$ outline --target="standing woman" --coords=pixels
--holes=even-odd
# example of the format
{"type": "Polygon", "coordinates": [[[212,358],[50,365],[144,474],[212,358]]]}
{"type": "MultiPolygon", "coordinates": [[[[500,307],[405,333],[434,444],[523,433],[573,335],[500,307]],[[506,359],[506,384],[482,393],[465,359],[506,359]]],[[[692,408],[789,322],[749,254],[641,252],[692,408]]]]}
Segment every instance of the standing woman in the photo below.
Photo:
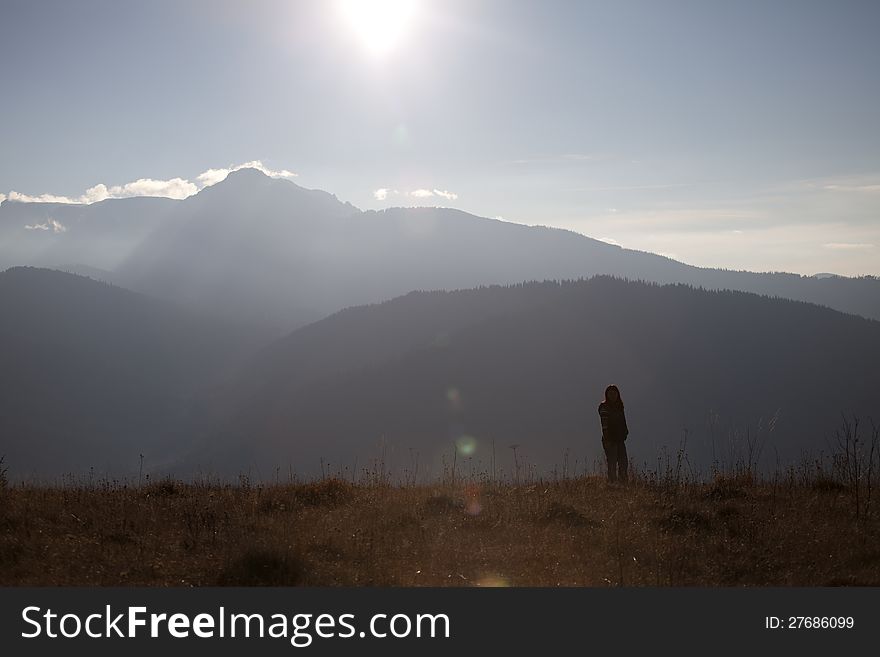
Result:
{"type": "Polygon", "coordinates": [[[627,480],[627,473],[628,461],[625,443],[628,433],[623,404],[618,387],[612,384],[606,388],[604,400],[599,404],[598,411],[601,420],[602,436],[602,443],[606,456],[609,482],[614,482],[618,479],[625,484],[627,480]]]}

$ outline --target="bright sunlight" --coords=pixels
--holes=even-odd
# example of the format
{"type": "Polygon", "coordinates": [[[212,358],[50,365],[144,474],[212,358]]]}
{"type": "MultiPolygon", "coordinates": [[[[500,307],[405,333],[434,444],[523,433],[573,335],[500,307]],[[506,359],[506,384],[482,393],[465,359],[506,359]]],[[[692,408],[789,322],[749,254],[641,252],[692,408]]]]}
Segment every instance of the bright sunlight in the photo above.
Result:
{"type": "Polygon", "coordinates": [[[384,55],[395,49],[406,36],[411,27],[417,12],[418,4],[417,0],[339,0],[338,5],[339,12],[365,48],[374,55],[384,55]]]}

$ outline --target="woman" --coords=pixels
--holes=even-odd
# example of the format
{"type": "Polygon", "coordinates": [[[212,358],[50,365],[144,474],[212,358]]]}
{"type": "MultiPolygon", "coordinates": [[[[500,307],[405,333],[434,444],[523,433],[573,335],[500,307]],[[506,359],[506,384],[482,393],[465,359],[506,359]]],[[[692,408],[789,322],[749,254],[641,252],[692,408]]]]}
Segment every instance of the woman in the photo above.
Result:
{"type": "Polygon", "coordinates": [[[623,404],[618,387],[612,384],[606,388],[604,400],[599,404],[598,411],[601,420],[602,436],[602,443],[606,456],[609,482],[614,482],[618,479],[625,484],[627,480],[627,473],[628,461],[625,443],[628,433],[623,404]]]}

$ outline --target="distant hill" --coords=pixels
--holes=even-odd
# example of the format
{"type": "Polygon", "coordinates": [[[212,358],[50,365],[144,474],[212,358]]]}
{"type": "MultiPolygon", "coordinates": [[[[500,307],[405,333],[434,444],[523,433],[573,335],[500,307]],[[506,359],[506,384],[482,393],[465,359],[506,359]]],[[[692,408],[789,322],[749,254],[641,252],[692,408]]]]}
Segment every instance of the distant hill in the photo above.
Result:
{"type": "Polygon", "coordinates": [[[550,282],[449,292],[415,292],[385,303],[348,309],[297,331],[270,346],[242,373],[231,415],[224,415],[207,441],[189,458],[189,464],[233,472],[255,468],[266,477],[278,467],[315,475],[322,462],[350,468],[382,453],[400,469],[420,453],[422,468],[438,469],[445,454],[448,467],[458,443],[458,467],[489,467],[494,443],[497,461],[510,470],[514,443],[522,460],[546,470],[566,459],[589,463],[601,454],[596,407],[608,382],[618,383],[628,408],[631,456],[655,462],[665,444],[674,463],[676,450],[687,429],[689,462],[684,467],[748,459],[749,440],[763,445],[762,466],[796,461],[803,450],[822,450],[844,413],[880,419],[880,323],[809,304],[736,292],[710,292],[679,285],[661,286],[600,277],[579,282],[550,282]]]}
{"type": "Polygon", "coordinates": [[[0,264],[36,264],[47,266],[69,263],[108,270],[116,284],[214,314],[264,323],[280,335],[349,306],[386,300],[413,290],[453,289],[536,280],[573,279],[601,274],[664,283],[680,282],[712,289],[734,289],[811,302],[880,320],[880,280],[874,278],[812,277],[781,273],[755,273],[697,268],[654,254],[624,249],[566,230],[516,224],[479,217],[458,210],[441,208],[402,208],[363,212],[323,191],[304,189],[289,181],[270,178],[251,168],[230,173],[226,180],[182,201],[140,198],[102,201],[85,207],[3,202],[0,206],[0,264]],[[50,219],[57,220],[64,227],[56,232],[50,219]]]}
{"type": "Polygon", "coordinates": [[[144,453],[147,467],[170,464],[179,453],[186,450],[201,413],[198,399],[228,372],[255,345],[253,333],[241,327],[202,319],[172,305],[80,276],[45,269],[15,268],[0,273],[0,454],[5,454],[11,477],[52,477],[67,473],[82,475],[94,466],[96,473],[137,471],[139,454],[144,453]]]}
{"type": "Polygon", "coordinates": [[[56,203],[29,203],[6,200],[0,203],[0,270],[13,266],[29,265],[43,267],[85,267],[107,271],[115,269],[138,245],[164,221],[175,216],[181,202],[164,198],[140,197],[124,199],[111,199],[88,205],[56,203]]]}
{"type": "Polygon", "coordinates": [[[455,454],[457,467],[486,469],[493,458],[510,473],[514,444],[521,463],[545,472],[565,462],[582,466],[600,456],[596,407],[606,383],[616,382],[624,393],[631,430],[630,452],[635,459],[655,459],[663,446],[673,453],[687,430],[689,465],[707,467],[713,459],[728,463],[747,457],[748,442],[763,444],[762,465],[796,460],[803,450],[822,450],[844,413],[880,419],[880,323],[810,304],[737,292],[700,290],[681,285],[660,286],[605,277],[569,282],[531,283],[453,291],[413,292],[384,303],[349,308],[293,332],[250,356],[268,337],[252,328],[199,315],[181,307],[74,274],[22,267],[0,272],[0,448],[14,477],[54,477],[67,472],[133,473],[142,453],[148,470],[266,476],[288,466],[303,474],[317,474],[321,468],[360,467],[382,454],[391,469],[419,462],[423,473],[434,473],[455,454]]]}

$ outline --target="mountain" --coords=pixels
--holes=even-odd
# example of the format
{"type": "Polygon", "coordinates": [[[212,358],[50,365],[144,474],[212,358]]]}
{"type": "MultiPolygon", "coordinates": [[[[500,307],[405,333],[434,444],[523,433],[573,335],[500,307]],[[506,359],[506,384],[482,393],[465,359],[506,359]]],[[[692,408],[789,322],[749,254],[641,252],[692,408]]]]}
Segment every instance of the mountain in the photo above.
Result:
{"type": "Polygon", "coordinates": [[[485,470],[493,460],[510,473],[514,443],[521,464],[544,472],[568,459],[583,466],[600,456],[596,407],[605,385],[613,381],[622,388],[631,430],[630,451],[637,463],[656,459],[661,447],[674,451],[687,430],[689,467],[747,458],[749,441],[763,443],[763,466],[797,459],[803,450],[822,450],[844,414],[880,418],[880,322],[809,304],[739,292],[624,281],[610,277],[410,293],[386,302],[348,308],[267,344],[266,334],[82,276],[21,266],[0,273],[0,448],[14,477],[55,477],[67,472],[132,473],[143,453],[148,471],[272,474],[278,467],[315,475],[321,468],[362,467],[381,454],[389,468],[411,467],[417,458],[423,474],[437,474],[443,464],[485,470]]]}
{"type": "Polygon", "coordinates": [[[0,414],[0,450],[13,476],[51,477],[70,472],[79,475],[93,467],[99,472],[129,472],[138,467],[139,454],[144,454],[148,467],[175,461],[175,455],[188,449],[204,397],[255,346],[257,337],[249,329],[198,317],[173,305],[80,276],[51,270],[21,267],[0,272],[0,414]]]}
{"type": "Polygon", "coordinates": [[[175,221],[165,223],[150,235],[116,271],[123,285],[159,297],[173,299],[194,309],[271,325],[281,331],[319,318],[332,310],[338,310],[325,270],[353,265],[339,262],[333,248],[347,242],[340,233],[345,227],[344,220],[360,211],[323,191],[305,189],[287,181],[272,179],[253,169],[242,169],[229,175],[224,182],[208,188],[184,202],[175,221]]]}
{"type": "Polygon", "coordinates": [[[262,323],[281,335],[346,307],[390,299],[412,290],[453,289],[536,280],[573,279],[601,274],[662,283],[683,283],[713,289],[733,289],[811,302],[880,320],[880,280],[874,278],[812,277],[781,273],[756,273],[697,268],[658,255],[620,248],[567,230],[502,222],[447,208],[400,208],[364,212],[326,192],[305,189],[287,180],[272,179],[252,168],[232,172],[226,180],[182,201],[143,198],[105,201],[84,207],[2,202],[0,211],[0,263],[53,265],[72,263],[109,270],[113,283],[211,314],[262,323]],[[65,228],[55,232],[53,218],[65,228]],[[25,225],[46,227],[28,230],[25,225]]]}
{"type": "Polygon", "coordinates": [[[89,205],[56,203],[30,203],[7,200],[0,203],[0,270],[15,266],[27,265],[43,267],[55,267],[59,265],[85,267],[109,271],[115,268],[150,234],[163,222],[173,217],[181,202],[164,198],[138,197],[123,199],[110,199],[89,205]]]}
{"type": "Polygon", "coordinates": [[[528,280],[571,279],[601,274],[660,282],[679,282],[716,289],[738,289],[813,302],[880,319],[880,281],[873,279],[819,279],[789,274],[759,274],[695,268],[654,254],[628,250],[561,229],[520,225],[476,216],[448,208],[403,208],[362,212],[324,192],[304,189],[287,180],[272,180],[256,170],[242,169],[183,203],[188,212],[174,222],[163,223],[117,271],[127,286],[153,294],[266,321],[280,328],[300,326],[348,306],[385,300],[418,289],[455,289],[528,280]]]}
{"type": "Polygon", "coordinates": [[[618,383],[627,406],[630,456],[653,467],[663,445],[675,461],[675,450],[687,433],[688,468],[749,459],[749,440],[763,444],[762,467],[798,460],[802,450],[823,450],[844,413],[880,419],[880,323],[805,303],[729,291],[704,291],[681,285],[662,286],[599,277],[575,282],[548,282],[447,292],[416,292],[381,304],[349,309],[294,332],[266,349],[241,375],[237,401],[224,404],[235,411],[218,421],[210,439],[188,458],[189,465],[230,472],[253,469],[266,476],[278,467],[315,475],[321,467],[356,467],[383,453],[390,467],[412,466],[417,453],[424,473],[438,474],[444,456],[449,467],[458,444],[458,467],[487,469],[494,456],[510,473],[513,444],[518,445],[518,458],[546,472],[566,458],[589,464],[601,455],[596,407],[608,382],[618,383]]]}

